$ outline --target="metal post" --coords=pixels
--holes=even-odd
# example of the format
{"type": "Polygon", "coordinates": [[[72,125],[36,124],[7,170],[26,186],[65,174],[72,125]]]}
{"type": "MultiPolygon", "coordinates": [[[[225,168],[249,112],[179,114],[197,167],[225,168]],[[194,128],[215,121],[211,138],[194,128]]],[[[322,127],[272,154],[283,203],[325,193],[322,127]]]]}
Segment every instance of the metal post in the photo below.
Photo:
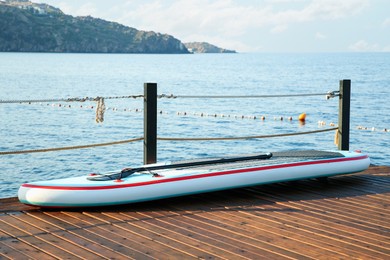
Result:
{"type": "Polygon", "coordinates": [[[350,109],[351,87],[351,80],[340,80],[340,86],[339,107],[338,130],[338,150],[349,150],[350,128],[350,109]]]}
{"type": "Polygon", "coordinates": [[[157,83],[144,83],[144,164],[151,164],[157,162],[157,83]]]}

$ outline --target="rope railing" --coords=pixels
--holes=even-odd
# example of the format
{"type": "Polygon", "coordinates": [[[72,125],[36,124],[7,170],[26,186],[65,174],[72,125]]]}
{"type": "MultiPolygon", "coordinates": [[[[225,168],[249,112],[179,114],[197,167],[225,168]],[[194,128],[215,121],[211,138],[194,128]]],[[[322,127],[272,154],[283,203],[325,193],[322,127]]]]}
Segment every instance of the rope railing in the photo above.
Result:
{"type": "MultiPolygon", "coordinates": [[[[299,135],[312,134],[324,132],[333,131],[339,129],[336,127],[331,128],[311,131],[291,133],[280,134],[264,135],[248,136],[234,137],[190,137],[186,138],[170,137],[157,137],[157,140],[162,141],[223,141],[240,140],[259,139],[266,138],[283,137],[299,135]]],[[[33,149],[29,150],[9,151],[0,151],[0,155],[12,155],[19,154],[38,153],[49,152],[70,150],[91,148],[105,146],[124,144],[139,141],[144,140],[143,136],[138,138],[124,140],[102,143],[93,144],[62,147],[55,148],[33,149]]]]}
{"type": "MultiPolygon", "coordinates": [[[[338,91],[330,91],[326,93],[312,93],[290,94],[268,95],[184,95],[164,94],[158,95],[157,98],[162,99],[162,98],[173,99],[179,98],[198,99],[212,99],[217,98],[221,99],[228,98],[276,98],[299,97],[324,96],[329,99],[338,95],[338,91]]],[[[0,104],[6,104],[29,103],[34,103],[57,102],[83,102],[90,101],[97,102],[102,99],[132,99],[143,98],[145,95],[125,95],[123,96],[110,96],[106,97],[102,96],[92,97],[80,97],[62,98],[40,99],[32,99],[10,100],[0,100],[0,104]]]]}
{"type": "Polygon", "coordinates": [[[311,93],[293,94],[289,94],[267,95],[183,95],[163,94],[156,96],[161,99],[162,98],[174,99],[178,98],[199,99],[217,99],[238,98],[277,98],[298,97],[320,96],[325,96],[327,99],[332,98],[336,96],[338,96],[338,91],[330,91],[326,93],[311,93]]]}
{"type": "Polygon", "coordinates": [[[143,95],[128,95],[126,96],[117,96],[99,97],[101,96],[93,97],[75,97],[71,98],[45,99],[32,99],[12,100],[0,100],[0,104],[5,104],[24,103],[35,103],[56,102],[81,102],[92,101],[96,102],[102,99],[128,99],[132,98],[134,99],[143,97],[143,95]]]}
{"type": "MultiPolygon", "coordinates": [[[[12,100],[0,100],[0,104],[17,104],[26,103],[30,104],[35,103],[60,102],[83,102],[90,101],[97,102],[95,119],[96,123],[102,123],[104,120],[104,115],[106,108],[104,100],[109,99],[128,99],[145,98],[145,95],[128,95],[126,96],[112,96],[104,97],[100,96],[94,97],[82,97],[84,98],[77,97],[69,98],[47,99],[34,99],[12,100]]],[[[269,95],[181,95],[165,94],[157,95],[157,98],[161,99],[162,98],[175,99],[179,98],[196,99],[217,99],[215,98],[224,99],[233,98],[237,99],[244,98],[276,98],[297,97],[320,96],[325,95],[326,99],[334,97],[338,95],[338,91],[330,91],[326,93],[293,94],[269,95]]]]}
{"type": "Polygon", "coordinates": [[[139,137],[139,138],[130,139],[118,141],[109,142],[85,145],[69,146],[65,147],[53,148],[35,149],[29,150],[9,151],[0,151],[0,155],[9,155],[20,154],[37,153],[50,152],[59,151],[70,150],[81,149],[98,147],[105,146],[115,145],[129,143],[139,141],[144,139],[143,137],[139,137]]]}
{"type": "Polygon", "coordinates": [[[318,133],[329,131],[338,130],[337,135],[340,140],[339,145],[340,150],[349,150],[349,113],[350,91],[350,80],[342,80],[340,83],[340,91],[332,91],[325,93],[282,94],[276,95],[182,95],[167,94],[157,95],[157,83],[144,83],[144,95],[117,96],[113,97],[77,98],[53,99],[23,100],[0,100],[0,104],[8,103],[65,102],[77,102],[94,101],[98,103],[96,114],[96,122],[102,122],[105,109],[104,99],[141,98],[143,98],[144,104],[144,125],[146,126],[144,132],[144,137],[120,141],[87,145],[83,145],[54,148],[39,149],[19,151],[0,151],[0,155],[4,155],[28,153],[48,152],[57,151],[88,148],[128,143],[143,140],[144,142],[144,164],[156,162],[156,140],[167,141],[187,141],[242,140],[277,137],[300,135],[318,133]],[[339,114],[339,127],[303,132],[265,135],[234,137],[189,137],[185,138],[161,137],[157,137],[157,98],[192,98],[196,99],[219,98],[282,98],[295,97],[324,96],[328,99],[338,96],[340,97],[339,101],[340,111],[346,111],[346,113],[339,114]]]}
{"type": "Polygon", "coordinates": [[[26,103],[30,104],[34,103],[61,102],[83,102],[90,101],[97,102],[96,110],[96,114],[95,121],[98,123],[102,123],[104,120],[104,113],[106,109],[104,101],[106,99],[125,99],[132,98],[134,99],[144,97],[143,95],[129,95],[127,96],[117,96],[99,97],[101,96],[93,97],[85,97],[81,98],[77,97],[70,98],[48,99],[35,99],[13,100],[0,100],[0,104],[13,104],[18,103],[16,104],[26,103]]]}
{"type": "Polygon", "coordinates": [[[291,133],[280,134],[262,135],[249,136],[237,137],[213,137],[207,138],[209,137],[191,138],[192,137],[186,138],[181,138],[161,137],[157,137],[157,140],[166,141],[221,141],[238,140],[259,139],[266,138],[283,137],[299,135],[312,134],[324,132],[337,130],[339,128],[335,127],[332,127],[334,128],[329,128],[325,129],[310,131],[291,133]]]}

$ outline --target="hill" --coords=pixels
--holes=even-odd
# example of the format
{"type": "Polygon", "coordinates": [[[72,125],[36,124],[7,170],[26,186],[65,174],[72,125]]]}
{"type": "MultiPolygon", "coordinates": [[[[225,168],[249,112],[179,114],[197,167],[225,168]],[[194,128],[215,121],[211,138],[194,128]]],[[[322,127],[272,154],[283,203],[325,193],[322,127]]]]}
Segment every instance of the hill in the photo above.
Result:
{"type": "Polygon", "coordinates": [[[60,9],[44,4],[36,4],[26,0],[12,0],[0,1],[0,51],[5,52],[53,52],[86,53],[189,53],[187,49],[183,43],[172,36],[149,31],[142,31],[113,22],[91,17],[74,17],[63,13],[60,9]]]}
{"type": "Polygon", "coordinates": [[[204,42],[191,42],[187,43],[184,43],[187,48],[190,52],[197,53],[237,53],[235,52],[237,51],[224,49],[208,43],[204,42]]]}

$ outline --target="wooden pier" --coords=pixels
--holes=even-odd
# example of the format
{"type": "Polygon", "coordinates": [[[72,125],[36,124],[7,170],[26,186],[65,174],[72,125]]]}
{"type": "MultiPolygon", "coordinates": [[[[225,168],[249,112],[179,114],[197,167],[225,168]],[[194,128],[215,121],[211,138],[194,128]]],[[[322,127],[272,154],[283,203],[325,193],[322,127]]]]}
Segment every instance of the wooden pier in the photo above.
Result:
{"type": "Polygon", "coordinates": [[[328,181],[310,180],[273,184],[162,200],[158,201],[114,207],[66,210],[46,210],[23,205],[14,198],[0,200],[0,259],[96,259],[100,258],[119,259],[190,259],[194,258],[207,259],[390,259],[390,167],[371,166],[366,172],[329,178],[328,181]]]}

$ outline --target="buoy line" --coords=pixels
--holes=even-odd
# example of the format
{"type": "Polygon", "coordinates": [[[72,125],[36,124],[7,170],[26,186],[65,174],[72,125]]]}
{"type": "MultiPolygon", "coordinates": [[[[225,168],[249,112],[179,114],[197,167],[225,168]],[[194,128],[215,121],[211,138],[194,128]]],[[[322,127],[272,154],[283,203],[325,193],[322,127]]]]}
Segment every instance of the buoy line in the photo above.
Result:
{"type": "Polygon", "coordinates": [[[375,132],[390,132],[390,129],[388,128],[382,128],[372,127],[368,127],[360,126],[360,125],[356,127],[356,129],[361,130],[363,130],[375,132]]]}
{"type": "MultiPolygon", "coordinates": [[[[292,121],[305,122],[306,120],[306,113],[303,113],[297,116],[280,116],[258,115],[237,115],[216,113],[194,112],[168,112],[163,110],[159,110],[157,114],[164,115],[174,115],[186,117],[187,116],[193,116],[203,118],[222,118],[254,120],[269,121],[279,121],[294,122],[292,121]]],[[[31,105],[38,105],[56,108],[73,109],[75,108],[80,109],[96,109],[98,106],[90,105],[75,105],[59,103],[48,103],[41,102],[37,103],[25,103],[31,105]]],[[[143,112],[143,108],[126,108],[110,107],[106,107],[105,110],[107,112],[128,112],[139,113],[143,112]]],[[[375,132],[390,132],[390,128],[380,127],[376,127],[372,126],[370,127],[359,125],[354,129],[375,132]]],[[[317,122],[319,126],[327,126],[327,125],[332,127],[337,126],[337,123],[332,122],[328,123],[322,119],[317,122]]]]}

